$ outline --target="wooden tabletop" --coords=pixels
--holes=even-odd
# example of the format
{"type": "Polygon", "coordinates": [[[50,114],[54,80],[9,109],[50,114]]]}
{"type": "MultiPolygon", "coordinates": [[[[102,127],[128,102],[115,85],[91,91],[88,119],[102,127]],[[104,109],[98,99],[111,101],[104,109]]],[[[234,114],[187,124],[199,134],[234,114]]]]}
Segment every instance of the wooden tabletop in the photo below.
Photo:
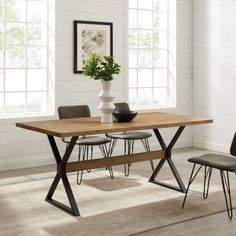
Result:
{"type": "Polygon", "coordinates": [[[100,117],[85,118],[81,118],[58,120],[51,120],[28,122],[24,122],[16,123],[16,126],[26,129],[62,138],[75,136],[97,134],[101,134],[115,132],[129,131],[149,129],[173,127],[194,125],[201,124],[211,123],[214,121],[211,119],[173,114],[169,113],[155,112],[150,113],[139,113],[135,119],[131,122],[123,123],[119,123],[115,122],[111,124],[102,124],[100,121],[100,117]]]}

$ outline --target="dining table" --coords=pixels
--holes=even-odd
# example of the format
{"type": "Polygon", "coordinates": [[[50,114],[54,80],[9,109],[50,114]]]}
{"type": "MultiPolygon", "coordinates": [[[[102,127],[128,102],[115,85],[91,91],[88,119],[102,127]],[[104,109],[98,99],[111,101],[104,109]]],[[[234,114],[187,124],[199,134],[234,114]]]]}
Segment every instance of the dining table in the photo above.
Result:
{"type": "Polygon", "coordinates": [[[47,136],[56,164],[56,174],[47,194],[45,200],[49,203],[75,216],[81,216],[75,199],[68,176],[69,173],[91,169],[105,168],[113,166],[158,159],[159,161],[149,179],[149,182],[184,193],[186,192],[186,188],[174,162],[172,158],[172,152],[173,148],[186,126],[198,125],[211,123],[214,121],[209,118],[195,117],[187,115],[159,112],[148,112],[144,113],[139,113],[133,121],[128,122],[101,123],[101,117],[76,118],[59,120],[47,120],[20,122],[16,123],[17,127],[41,133],[47,136]],[[157,139],[157,145],[153,144],[156,149],[152,151],[135,153],[127,155],[117,155],[98,158],[91,160],[69,161],[73,150],[79,137],[79,136],[96,135],[111,133],[144,130],[148,130],[152,129],[157,139]],[[162,168],[164,163],[167,163],[170,170],[176,180],[177,184],[173,185],[157,180],[158,174],[162,168]],[[66,195],[69,201],[69,206],[53,198],[54,193],[58,186],[60,180],[62,181],[66,195]],[[174,134],[170,142],[167,144],[162,135],[159,129],[170,128],[177,127],[177,130],[174,134]],[[65,151],[60,153],[55,137],[60,139],[69,138],[69,143],[65,151]]]}

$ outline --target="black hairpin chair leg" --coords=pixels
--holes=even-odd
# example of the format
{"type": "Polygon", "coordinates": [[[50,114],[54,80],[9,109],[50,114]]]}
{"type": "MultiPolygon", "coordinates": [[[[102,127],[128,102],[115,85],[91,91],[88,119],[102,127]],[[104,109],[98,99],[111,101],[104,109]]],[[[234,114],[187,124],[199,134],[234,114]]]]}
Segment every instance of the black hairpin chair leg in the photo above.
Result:
{"type": "MultiPolygon", "coordinates": [[[[220,170],[221,180],[224,194],[227,211],[228,216],[230,220],[233,218],[232,200],[231,197],[230,182],[229,175],[228,171],[220,170]],[[226,171],[226,175],[225,173],[226,171]]],[[[213,169],[213,167],[210,167],[204,166],[204,181],[203,194],[203,198],[205,199],[208,197],[210,181],[213,169]]],[[[195,174],[194,173],[196,163],[194,163],[187,188],[183,202],[182,207],[183,208],[184,208],[189,188],[191,184],[199,172],[202,167],[202,165],[199,167],[195,174]]]]}
{"type": "MultiPolygon", "coordinates": [[[[78,161],[87,160],[92,160],[93,158],[93,146],[87,145],[79,145],[79,148],[78,161]]],[[[108,157],[110,156],[107,149],[106,144],[103,144],[98,146],[103,156],[104,157],[108,157]]],[[[83,170],[77,172],[77,183],[79,186],[82,182],[83,176],[83,170]]],[[[112,167],[108,167],[105,169],[108,169],[111,179],[114,179],[114,175],[113,172],[112,167]]],[[[91,169],[88,169],[87,172],[91,172],[91,169]]]]}
{"type": "Polygon", "coordinates": [[[189,180],[187,188],[185,194],[185,196],[183,201],[182,208],[184,208],[185,204],[189,189],[191,184],[194,180],[201,169],[202,167],[202,165],[199,165],[201,166],[197,169],[196,173],[194,173],[196,165],[195,163],[194,163],[191,174],[189,180]]]}
{"type": "Polygon", "coordinates": [[[203,195],[203,199],[207,199],[209,191],[211,177],[213,168],[205,166],[204,171],[204,180],[203,195]]]}
{"type": "Polygon", "coordinates": [[[231,194],[230,185],[230,181],[228,171],[224,171],[226,172],[226,177],[224,172],[222,169],[220,172],[222,185],[224,193],[226,206],[227,210],[227,213],[230,220],[231,220],[233,216],[232,203],[231,194]]]}
{"type": "MultiPolygon", "coordinates": [[[[108,157],[112,157],[111,156],[110,152],[109,154],[110,150],[110,146],[108,150],[106,144],[101,144],[103,145],[99,145],[99,148],[104,158],[108,157]]],[[[113,170],[111,166],[109,166],[105,169],[108,169],[111,179],[115,179],[114,178],[113,170]]]]}
{"type": "MultiPolygon", "coordinates": [[[[151,150],[150,147],[149,143],[148,138],[143,139],[141,140],[143,145],[146,152],[149,152],[151,150]]],[[[150,160],[150,163],[152,171],[156,170],[155,169],[153,160],[150,160]]]]}
{"type": "MultiPolygon", "coordinates": [[[[83,145],[79,145],[78,160],[79,161],[85,160],[86,153],[86,149],[89,148],[83,145]]],[[[78,171],[77,174],[77,183],[79,186],[82,182],[83,174],[83,169],[82,171],[78,171]]]]}
{"type": "MultiPolygon", "coordinates": [[[[124,140],[124,155],[128,155],[133,154],[134,146],[134,140],[124,140]]],[[[124,172],[126,177],[128,177],[129,176],[131,163],[127,163],[129,164],[124,164],[124,172]]]]}

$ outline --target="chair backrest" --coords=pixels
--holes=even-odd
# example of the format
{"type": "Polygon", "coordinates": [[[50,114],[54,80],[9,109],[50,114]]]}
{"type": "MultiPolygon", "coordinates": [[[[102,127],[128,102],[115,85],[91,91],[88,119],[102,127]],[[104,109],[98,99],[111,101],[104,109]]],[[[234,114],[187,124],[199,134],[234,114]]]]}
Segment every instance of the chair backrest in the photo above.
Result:
{"type": "Polygon", "coordinates": [[[230,154],[234,156],[236,156],[236,133],[235,131],[234,137],[231,144],[230,150],[230,154]]]}
{"type": "Polygon", "coordinates": [[[90,109],[89,109],[88,105],[78,105],[76,106],[60,106],[58,109],[59,120],[60,119],[65,119],[76,118],[91,117],[90,109]]]}
{"type": "Polygon", "coordinates": [[[114,103],[115,107],[115,110],[122,111],[130,111],[130,109],[128,103],[123,102],[121,103],[114,103]]]}

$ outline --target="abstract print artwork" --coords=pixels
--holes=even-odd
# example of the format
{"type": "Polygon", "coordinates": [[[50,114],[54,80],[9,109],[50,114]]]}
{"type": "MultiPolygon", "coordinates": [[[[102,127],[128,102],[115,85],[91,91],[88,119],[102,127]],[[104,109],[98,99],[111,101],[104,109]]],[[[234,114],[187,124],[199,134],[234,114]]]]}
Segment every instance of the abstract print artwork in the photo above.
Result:
{"type": "Polygon", "coordinates": [[[81,61],[82,59],[81,64],[84,65],[88,59],[89,56],[94,52],[95,52],[99,55],[106,55],[106,31],[104,30],[94,30],[90,29],[92,30],[83,30],[80,32],[79,32],[81,35],[81,61]]]}
{"type": "Polygon", "coordinates": [[[82,67],[87,61],[90,55],[93,53],[103,56],[105,55],[108,56],[112,55],[112,23],[102,22],[75,21],[74,22],[74,73],[82,73],[82,67]]]}

